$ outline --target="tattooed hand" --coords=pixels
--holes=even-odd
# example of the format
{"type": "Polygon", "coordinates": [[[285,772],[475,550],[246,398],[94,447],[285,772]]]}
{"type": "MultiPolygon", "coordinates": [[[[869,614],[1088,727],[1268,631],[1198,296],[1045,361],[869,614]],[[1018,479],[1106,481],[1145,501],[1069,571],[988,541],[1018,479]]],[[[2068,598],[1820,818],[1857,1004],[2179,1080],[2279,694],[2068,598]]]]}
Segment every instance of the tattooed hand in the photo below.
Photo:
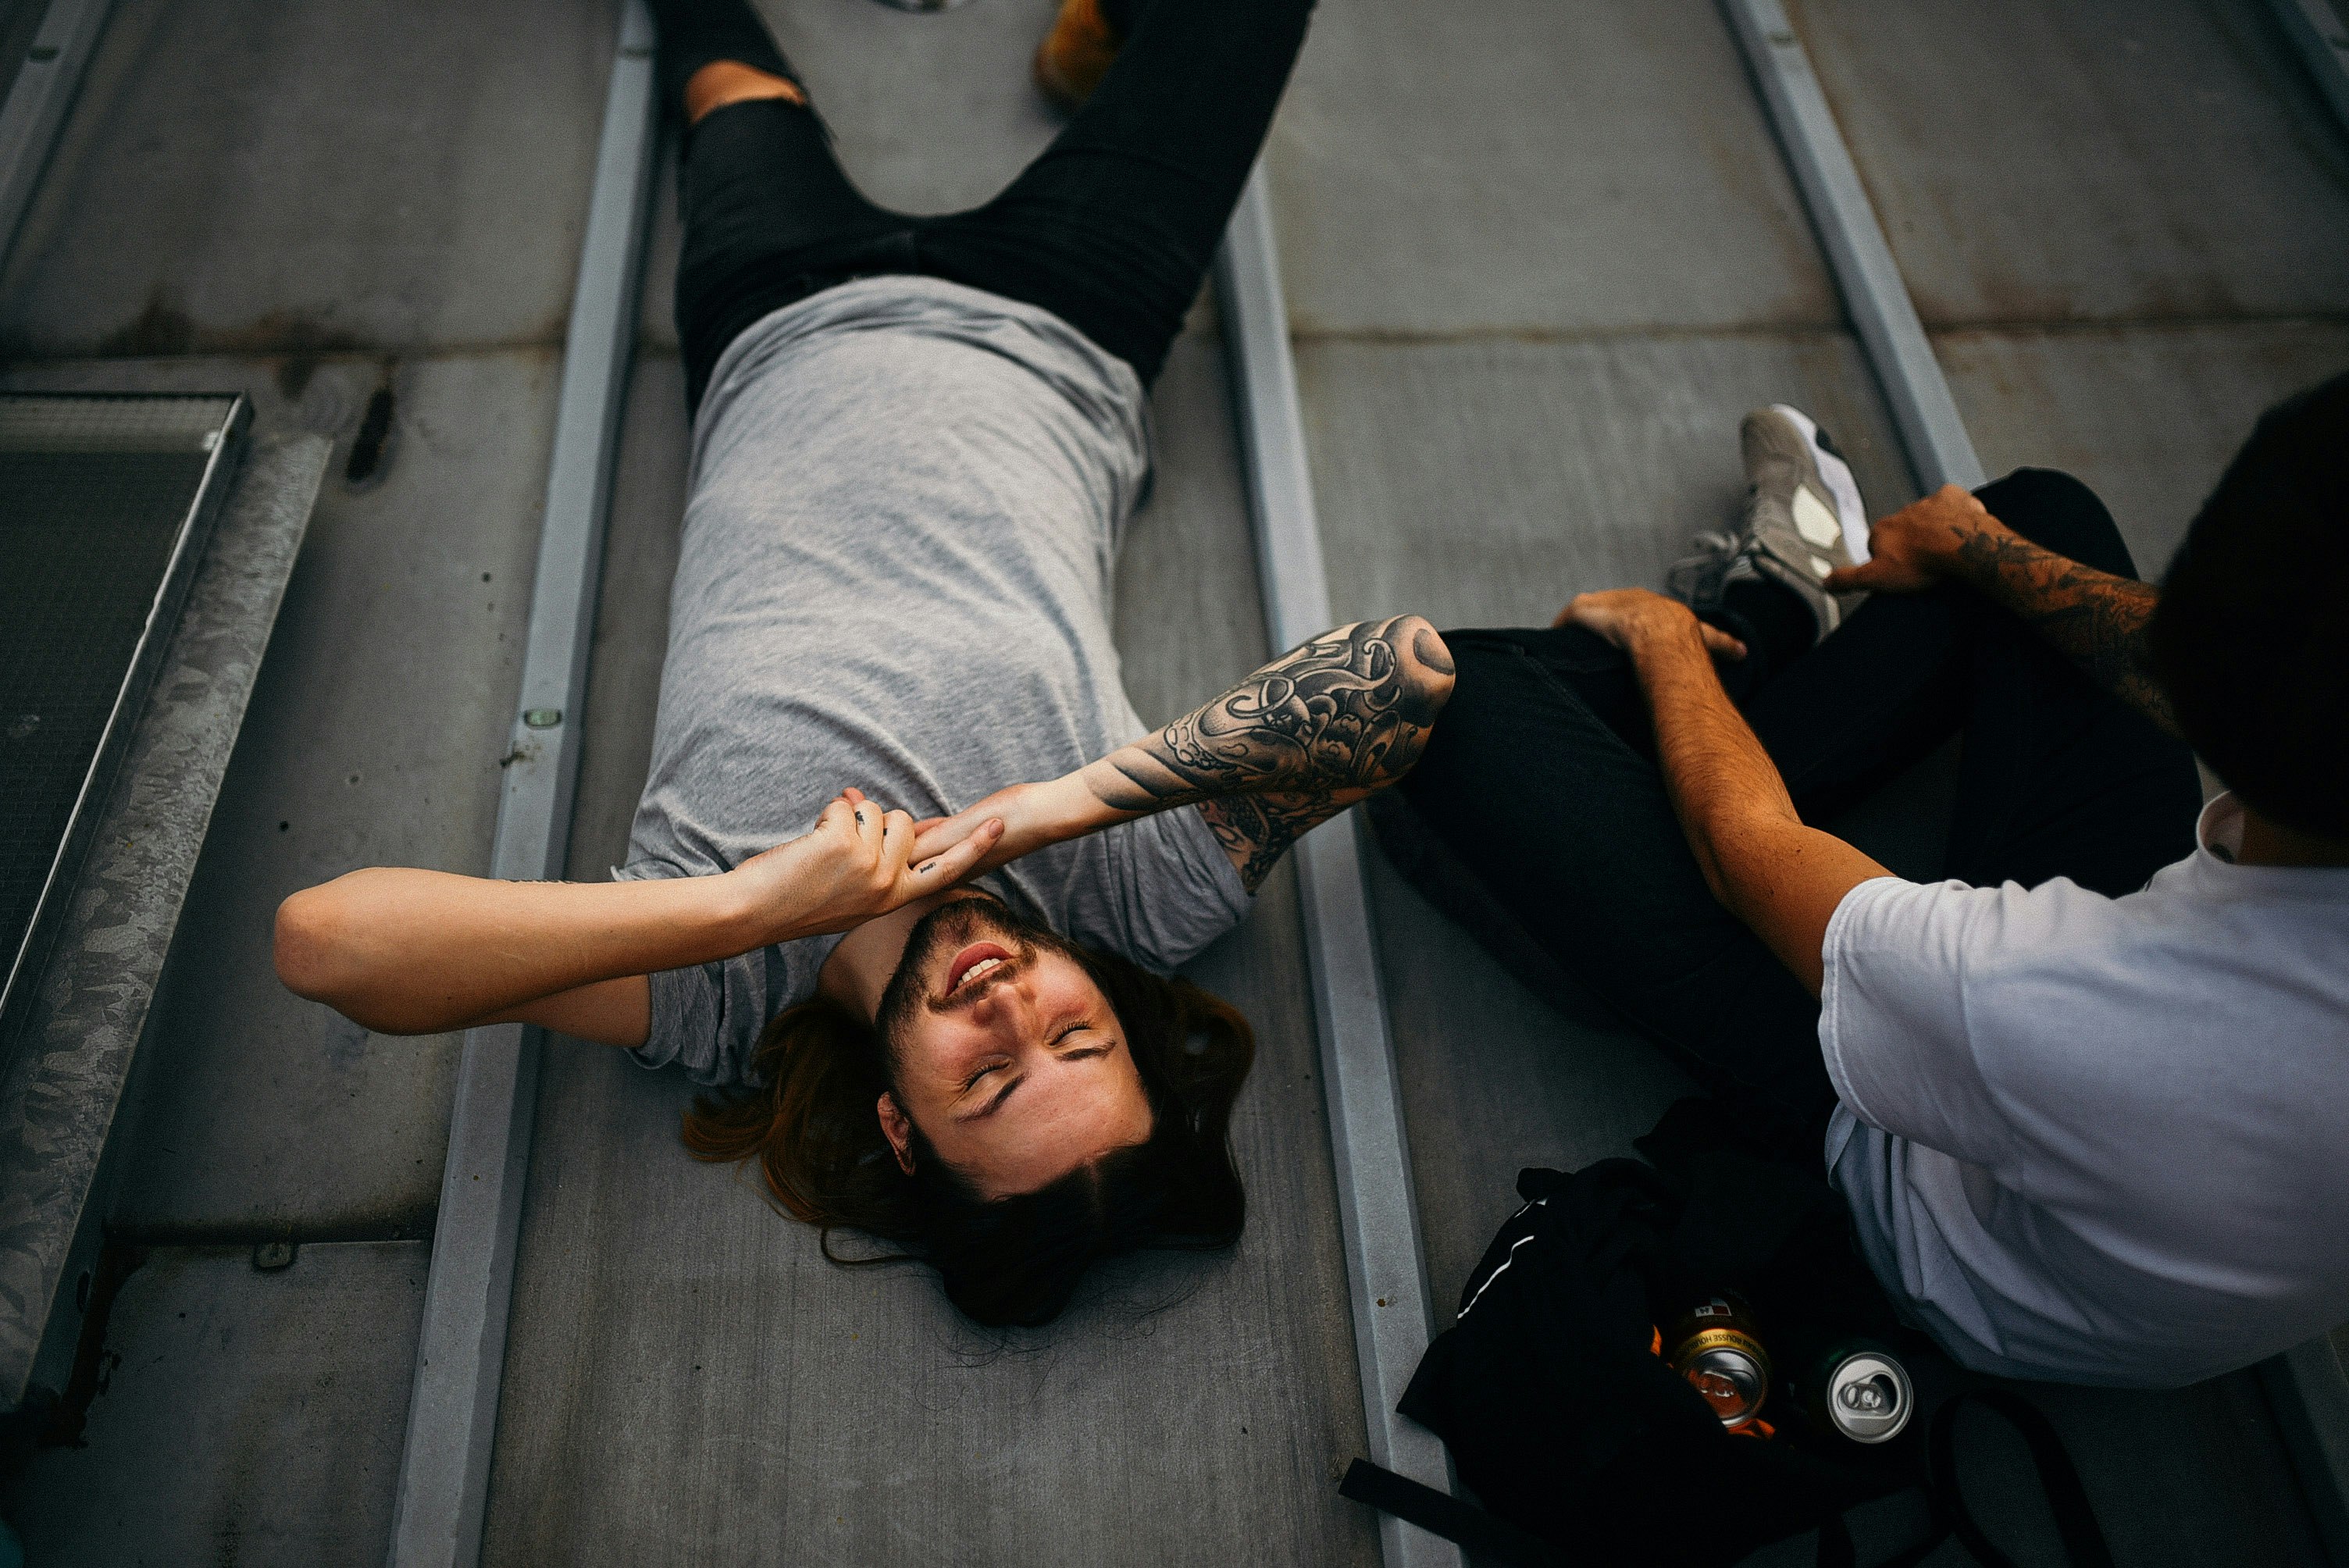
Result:
{"type": "Polygon", "coordinates": [[[1138,814],[1196,803],[1252,891],[1292,841],[1310,827],[1406,774],[1421,754],[1452,686],[1454,670],[1447,648],[1424,617],[1405,616],[1336,628],[1274,661],[1211,703],[1087,768],[1081,776],[1097,801],[1115,812],[1138,814]]]}
{"type": "Polygon", "coordinates": [[[1873,524],[1868,534],[1869,561],[1829,574],[1823,584],[1833,593],[1869,592],[1909,593],[1920,591],[1957,571],[1961,546],[1986,529],[2001,527],[1975,496],[1958,485],[1946,486],[1873,524]]]}
{"type": "Polygon", "coordinates": [[[2178,731],[2168,698],[2153,676],[2147,632],[2159,596],[2154,585],[2095,570],[2043,548],[2014,532],[1989,512],[1975,496],[1951,484],[1873,525],[1868,562],[1832,573],[1824,583],[1830,592],[1915,592],[1946,577],[1965,582],[2029,623],[2096,682],[2173,735],[2178,731]]]}

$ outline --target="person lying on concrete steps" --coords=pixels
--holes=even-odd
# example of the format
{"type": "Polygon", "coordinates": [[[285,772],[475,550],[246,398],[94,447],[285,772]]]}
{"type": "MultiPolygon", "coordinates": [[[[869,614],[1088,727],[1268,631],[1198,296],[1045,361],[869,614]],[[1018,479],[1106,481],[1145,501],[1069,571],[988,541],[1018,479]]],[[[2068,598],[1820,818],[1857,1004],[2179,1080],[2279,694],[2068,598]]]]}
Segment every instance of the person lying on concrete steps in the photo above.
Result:
{"type": "Polygon", "coordinates": [[[1740,529],[1702,538],[1665,595],[1632,589],[1577,595],[1549,630],[1445,633],[1458,674],[1442,721],[1412,776],[1371,812],[1426,889],[1537,981],[1563,970],[1798,1158],[1819,1161],[1847,1202],[1860,1249],[1898,1306],[1960,1361],[1982,1372],[2090,1384],[2169,1387],[2244,1366],[2349,1319],[2349,376],[2269,413],[2200,510],[2159,589],[2139,580],[2112,518],[2085,485],[2058,472],[2026,469],[1973,493],[1948,486],[1869,527],[1849,469],[1810,418],[1782,406],[1748,416],[1742,435],[1751,492],[1740,529]],[[1942,881],[1910,882],[1815,825],[1956,735],[1963,741],[1942,881]],[[2232,789],[2202,805],[2195,753],[2232,789]]]}
{"type": "Polygon", "coordinates": [[[1203,279],[1304,36],[1311,0],[1071,0],[1037,57],[1040,86],[1085,107],[1005,192],[972,212],[912,219],[874,207],[851,187],[798,78],[741,0],[656,0],[664,97],[688,117],[677,307],[693,418],[690,482],[651,765],[625,864],[608,884],[514,884],[409,869],[363,869],[285,901],[275,948],[284,982],[377,1031],[416,1034],[516,1019],[625,1047],[718,1090],[686,1119],[687,1142],[705,1158],[757,1160],[781,1207],[822,1226],[874,1234],[936,1264],[956,1305],[990,1324],[1049,1320],[1093,1259],[1133,1245],[1227,1245],[1245,1213],[1226,1128],[1254,1047],[1245,1018],[1170,972],[1246,917],[1255,890],[1297,835],[1408,770],[1450,686],[1443,642],[1409,615],[1340,627],[1275,661],[1209,705],[1147,736],[1121,684],[1107,603],[1119,543],[1150,472],[1145,397],[1203,279]]]}

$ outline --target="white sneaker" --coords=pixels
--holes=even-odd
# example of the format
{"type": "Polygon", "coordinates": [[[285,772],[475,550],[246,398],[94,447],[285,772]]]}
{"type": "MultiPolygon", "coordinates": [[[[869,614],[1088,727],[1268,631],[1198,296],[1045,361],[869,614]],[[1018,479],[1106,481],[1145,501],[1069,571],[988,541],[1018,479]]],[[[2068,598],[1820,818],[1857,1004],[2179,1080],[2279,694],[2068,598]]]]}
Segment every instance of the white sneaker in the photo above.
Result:
{"type": "Polygon", "coordinates": [[[1701,613],[1717,609],[1730,583],[1765,578],[1790,589],[1812,610],[1821,638],[1833,632],[1867,595],[1829,593],[1821,584],[1831,572],[1868,560],[1867,516],[1855,477],[1828,435],[1804,413],[1787,405],[1775,405],[1748,413],[1741,423],[1741,446],[1750,489],[1742,524],[1735,531],[1702,533],[1693,542],[1694,552],[1671,568],[1669,592],[1701,613]]]}

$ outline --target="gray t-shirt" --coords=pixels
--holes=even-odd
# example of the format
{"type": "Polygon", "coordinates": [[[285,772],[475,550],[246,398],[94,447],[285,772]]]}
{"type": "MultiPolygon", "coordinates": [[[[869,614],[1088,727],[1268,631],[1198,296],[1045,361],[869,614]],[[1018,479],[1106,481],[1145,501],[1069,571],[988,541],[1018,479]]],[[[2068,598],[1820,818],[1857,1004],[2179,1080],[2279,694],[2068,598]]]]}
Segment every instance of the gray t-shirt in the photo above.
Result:
{"type": "MultiPolygon", "coordinates": [[[[698,416],[649,776],[634,820],[625,880],[717,873],[809,829],[824,805],[849,784],[917,818],[951,813],[1005,784],[1060,776],[1145,732],[1122,686],[1108,602],[1123,527],[1145,485],[1150,459],[1144,395],[1133,371],[1050,313],[941,280],[891,275],[836,286],[763,318],[721,356],[698,416]]],[[[1249,895],[1197,810],[1182,808],[1035,853],[980,881],[1017,910],[1071,938],[1163,971],[1183,963],[1245,915],[1249,895]]],[[[649,1067],[678,1062],[697,1083],[742,1082],[764,1022],[810,995],[836,938],[823,936],[652,976],[652,1031],[637,1057],[649,1067]]]]}

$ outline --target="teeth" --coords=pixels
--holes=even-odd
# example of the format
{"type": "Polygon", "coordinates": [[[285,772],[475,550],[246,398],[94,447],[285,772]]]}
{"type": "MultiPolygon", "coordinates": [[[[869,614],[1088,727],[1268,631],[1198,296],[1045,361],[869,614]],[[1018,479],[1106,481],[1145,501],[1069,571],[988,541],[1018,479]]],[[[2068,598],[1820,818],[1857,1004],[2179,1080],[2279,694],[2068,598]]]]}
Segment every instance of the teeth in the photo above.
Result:
{"type": "Polygon", "coordinates": [[[1002,965],[1003,960],[994,957],[988,957],[978,962],[966,971],[957,985],[958,989],[1002,965]]]}

